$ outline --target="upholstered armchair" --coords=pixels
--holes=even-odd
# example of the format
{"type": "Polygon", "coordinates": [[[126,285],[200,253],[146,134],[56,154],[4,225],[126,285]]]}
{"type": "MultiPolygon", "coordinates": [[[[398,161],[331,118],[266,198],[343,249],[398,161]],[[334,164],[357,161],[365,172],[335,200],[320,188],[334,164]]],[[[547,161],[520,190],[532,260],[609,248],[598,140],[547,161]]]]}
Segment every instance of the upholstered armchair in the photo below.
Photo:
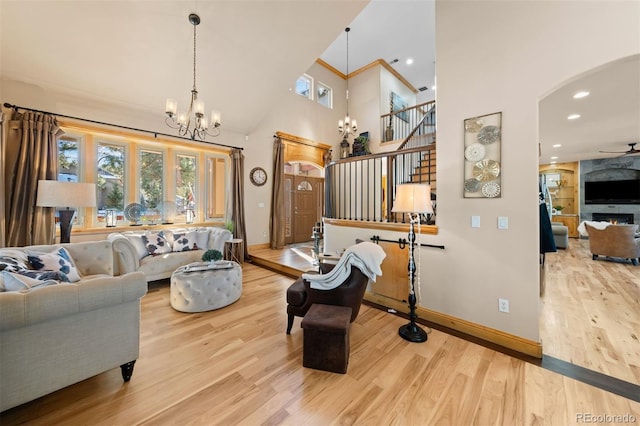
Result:
{"type": "Polygon", "coordinates": [[[623,258],[631,260],[634,265],[638,265],[638,260],[640,260],[640,237],[636,234],[638,230],[638,225],[628,225],[624,224],[610,225],[603,229],[597,229],[587,223],[585,226],[589,236],[589,245],[593,260],[596,260],[600,256],[606,256],[623,258]]]}
{"type": "MultiPolygon", "coordinates": [[[[287,311],[288,317],[287,334],[290,334],[294,320],[294,316],[304,317],[312,304],[322,304],[329,305],[346,306],[352,308],[351,321],[352,323],[357,317],[369,279],[359,268],[352,266],[350,275],[342,284],[335,288],[330,290],[325,290],[311,289],[310,282],[300,277],[287,289],[287,311]]],[[[323,273],[328,273],[334,265],[325,264],[321,264],[321,269],[323,273]]]]}

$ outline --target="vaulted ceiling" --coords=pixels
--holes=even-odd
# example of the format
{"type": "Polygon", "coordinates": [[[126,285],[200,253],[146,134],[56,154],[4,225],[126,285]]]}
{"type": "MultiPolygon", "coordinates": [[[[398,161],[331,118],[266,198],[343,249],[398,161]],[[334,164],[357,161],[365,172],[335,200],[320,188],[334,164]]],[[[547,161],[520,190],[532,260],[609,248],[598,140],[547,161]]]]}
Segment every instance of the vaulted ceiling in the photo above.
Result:
{"type": "MultiPolygon", "coordinates": [[[[126,109],[163,117],[166,97],[177,98],[179,105],[186,105],[192,85],[193,49],[193,29],[187,18],[190,12],[198,13],[202,21],[197,30],[197,88],[208,109],[221,109],[224,128],[243,134],[249,134],[271,110],[274,103],[288,92],[298,77],[319,58],[346,73],[346,52],[345,27],[350,26],[349,45],[349,70],[353,71],[377,59],[389,62],[398,59],[392,66],[416,88],[428,86],[427,97],[434,98],[435,72],[435,2],[430,0],[395,1],[391,0],[349,1],[320,0],[300,1],[267,0],[263,1],[102,1],[59,0],[39,1],[4,0],[0,3],[1,77],[69,94],[92,101],[122,106],[126,109]],[[406,65],[407,58],[414,58],[413,66],[406,65]]],[[[640,141],[640,59],[636,57],[588,71],[550,90],[539,104],[541,163],[548,163],[554,155],[561,162],[615,156],[597,151],[625,151],[628,143],[640,141]],[[576,101],[572,96],[578,90],[590,90],[590,96],[576,101]],[[567,115],[575,113],[582,114],[579,120],[566,120],[567,115]],[[551,148],[559,142],[562,148],[551,148]]],[[[124,115],[118,124],[132,125],[124,115]]],[[[4,96],[0,88],[2,102],[14,102],[4,96]]],[[[109,121],[103,117],[92,118],[109,121]]]]}

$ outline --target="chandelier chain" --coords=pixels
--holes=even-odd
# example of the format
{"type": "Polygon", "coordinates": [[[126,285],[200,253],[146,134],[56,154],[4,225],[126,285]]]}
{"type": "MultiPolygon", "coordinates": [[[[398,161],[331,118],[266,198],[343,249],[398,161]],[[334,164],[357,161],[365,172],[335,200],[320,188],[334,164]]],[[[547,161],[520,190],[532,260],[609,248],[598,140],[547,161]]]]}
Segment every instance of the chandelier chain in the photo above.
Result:
{"type": "Polygon", "coordinates": [[[194,24],[193,27],[193,79],[193,90],[197,92],[196,85],[196,33],[197,25],[194,24]]]}

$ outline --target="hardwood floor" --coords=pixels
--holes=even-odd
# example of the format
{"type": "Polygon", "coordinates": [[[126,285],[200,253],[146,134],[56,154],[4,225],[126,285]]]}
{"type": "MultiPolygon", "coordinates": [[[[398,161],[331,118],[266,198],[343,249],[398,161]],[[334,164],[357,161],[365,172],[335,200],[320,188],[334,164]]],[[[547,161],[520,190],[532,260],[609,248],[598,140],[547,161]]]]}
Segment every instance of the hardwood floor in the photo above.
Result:
{"type": "Polygon", "coordinates": [[[628,261],[599,259],[593,262],[587,240],[570,238],[569,248],[547,255],[545,292],[541,300],[540,332],[545,354],[640,386],[640,266],[634,266],[628,261]]]}
{"type": "Polygon", "coordinates": [[[168,284],[154,285],[142,300],[141,351],[131,382],[124,384],[117,368],[0,414],[0,424],[63,425],[172,425],[176,424],[237,425],[327,425],[331,424],[398,425],[539,424],[560,425],[584,423],[588,416],[624,416],[632,424],[640,421],[640,404],[537,366],[436,330],[431,331],[428,342],[420,344],[406,342],[397,335],[397,328],[407,320],[365,305],[351,329],[351,353],[347,375],[302,368],[302,332],[298,318],[291,335],[286,336],[285,291],[293,280],[253,265],[244,263],[243,294],[239,301],[220,310],[194,314],[179,313],[170,307],[168,284]]]}

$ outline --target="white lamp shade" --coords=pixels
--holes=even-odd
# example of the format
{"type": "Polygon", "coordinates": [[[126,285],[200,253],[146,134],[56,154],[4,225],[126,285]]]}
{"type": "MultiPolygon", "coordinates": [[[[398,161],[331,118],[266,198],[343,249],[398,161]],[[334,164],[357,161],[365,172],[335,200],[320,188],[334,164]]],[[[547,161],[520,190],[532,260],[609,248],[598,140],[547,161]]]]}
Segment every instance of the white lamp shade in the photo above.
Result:
{"type": "Polygon", "coordinates": [[[44,207],[96,207],[96,185],[92,183],[65,182],[50,180],[39,180],[38,185],[36,205],[44,207]]]}
{"type": "Polygon", "coordinates": [[[430,193],[430,186],[426,184],[401,184],[396,186],[396,196],[392,210],[392,212],[399,213],[432,213],[433,211],[430,193]]]}

